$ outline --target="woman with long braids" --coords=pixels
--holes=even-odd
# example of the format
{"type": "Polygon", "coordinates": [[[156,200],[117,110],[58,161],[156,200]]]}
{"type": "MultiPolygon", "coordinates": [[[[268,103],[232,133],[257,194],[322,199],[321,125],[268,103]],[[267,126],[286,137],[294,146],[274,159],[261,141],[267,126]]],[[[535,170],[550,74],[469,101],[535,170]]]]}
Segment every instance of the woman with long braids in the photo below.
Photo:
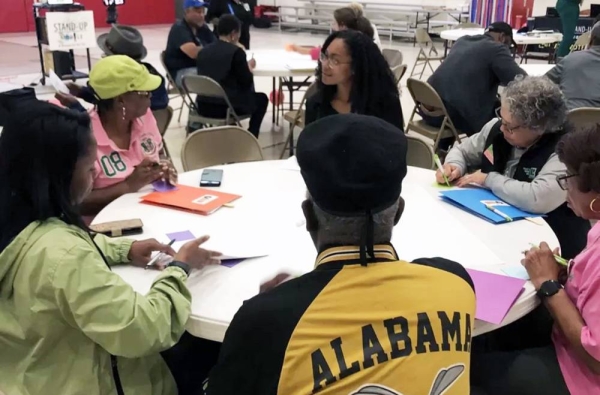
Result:
{"type": "Polygon", "coordinates": [[[353,113],[378,117],[403,130],[403,117],[398,88],[395,83],[393,75],[387,62],[374,42],[364,34],[354,31],[347,30],[335,32],[328,37],[323,46],[317,71],[316,83],[318,88],[317,93],[307,99],[306,110],[306,121],[307,125],[318,119],[331,115],[353,113]]]}

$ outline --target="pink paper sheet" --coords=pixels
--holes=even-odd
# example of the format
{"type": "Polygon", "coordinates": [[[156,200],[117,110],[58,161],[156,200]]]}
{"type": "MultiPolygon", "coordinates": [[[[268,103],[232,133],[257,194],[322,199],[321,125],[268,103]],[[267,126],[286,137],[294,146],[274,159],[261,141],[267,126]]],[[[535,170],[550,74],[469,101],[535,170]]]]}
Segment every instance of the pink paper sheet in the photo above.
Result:
{"type": "Polygon", "coordinates": [[[488,322],[495,324],[500,324],[522,291],[526,281],[524,280],[503,275],[479,271],[471,269],[466,269],[471,277],[475,286],[476,296],[476,318],[488,322]]]}

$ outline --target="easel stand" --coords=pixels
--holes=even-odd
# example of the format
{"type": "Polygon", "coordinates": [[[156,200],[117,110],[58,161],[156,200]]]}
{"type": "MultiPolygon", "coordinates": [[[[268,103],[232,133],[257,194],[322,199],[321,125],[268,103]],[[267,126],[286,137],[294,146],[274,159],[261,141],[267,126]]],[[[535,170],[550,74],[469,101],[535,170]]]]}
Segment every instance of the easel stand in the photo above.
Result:
{"type": "MultiPolygon", "coordinates": [[[[56,5],[52,5],[40,3],[35,3],[33,6],[33,12],[36,29],[36,33],[40,64],[42,73],[41,84],[45,86],[47,71],[44,62],[43,45],[49,46],[48,33],[48,26],[47,28],[45,13],[50,12],[75,12],[85,10],[85,6],[79,3],[56,5]]],[[[88,78],[88,74],[76,70],[75,63],[75,56],[73,50],[63,51],[69,55],[70,68],[70,73],[66,74],[56,74],[63,80],[70,80],[74,81],[78,79],[88,78]]],[[[88,70],[91,69],[91,61],[89,48],[86,48],[88,70]]],[[[53,55],[62,51],[52,51],[53,55]]]]}

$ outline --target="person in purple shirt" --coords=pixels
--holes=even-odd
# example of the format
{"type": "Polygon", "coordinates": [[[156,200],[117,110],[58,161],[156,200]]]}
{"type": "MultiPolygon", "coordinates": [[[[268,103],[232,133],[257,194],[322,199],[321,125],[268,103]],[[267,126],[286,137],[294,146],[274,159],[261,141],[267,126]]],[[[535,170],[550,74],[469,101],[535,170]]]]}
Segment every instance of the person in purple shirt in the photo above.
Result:
{"type": "MultiPolygon", "coordinates": [[[[555,255],[560,251],[552,250],[546,242],[526,252],[522,262],[553,325],[545,339],[537,337],[535,347],[478,353],[474,342],[471,367],[472,394],[503,395],[595,395],[600,393],[600,224],[596,224],[589,232],[585,249],[566,265],[558,264],[555,255]]],[[[586,130],[578,130],[565,135],[556,148],[559,159],[566,165],[567,173],[556,178],[560,186],[567,191],[567,201],[570,207],[578,216],[590,220],[600,220],[600,124],[586,130]]],[[[529,327],[519,326],[520,330],[504,331],[503,335],[509,338],[532,338],[527,332],[540,330],[531,321],[529,327]]]]}

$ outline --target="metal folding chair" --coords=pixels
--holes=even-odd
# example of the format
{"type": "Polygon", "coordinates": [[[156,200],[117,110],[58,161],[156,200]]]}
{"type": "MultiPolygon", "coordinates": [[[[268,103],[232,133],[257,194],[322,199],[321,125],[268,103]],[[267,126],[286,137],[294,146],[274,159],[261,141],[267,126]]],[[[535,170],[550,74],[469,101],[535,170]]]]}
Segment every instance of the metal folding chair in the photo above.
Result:
{"type": "Polygon", "coordinates": [[[203,129],[191,133],[186,139],[182,147],[181,156],[182,165],[185,172],[217,165],[224,164],[254,161],[259,161],[264,159],[261,147],[257,139],[249,132],[237,126],[224,126],[218,127],[203,129]]]}

